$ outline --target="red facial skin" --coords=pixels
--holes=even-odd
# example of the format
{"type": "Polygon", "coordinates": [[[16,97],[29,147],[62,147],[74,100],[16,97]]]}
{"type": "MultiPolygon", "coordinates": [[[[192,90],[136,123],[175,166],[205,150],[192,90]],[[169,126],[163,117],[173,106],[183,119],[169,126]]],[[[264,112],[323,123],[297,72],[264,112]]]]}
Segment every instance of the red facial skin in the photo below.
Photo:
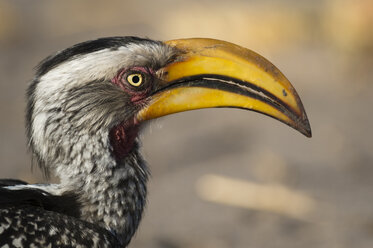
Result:
{"type": "MultiPolygon", "coordinates": [[[[139,122],[134,118],[130,118],[130,119],[119,124],[115,126],[110,130],[109,135],[110,142],[113,150],[113,154],[117,161],[118,161],[125,157],[132,149],[139,131],[139,122]]],[[[152,82],[143,82],[146,87],[138,88],[134,86],[127,82],[127,78],[128,74],[138,72],[144,75],[148,74],[150,76],[142,79],[144,80],[147,78],[151,79],[151,78],[155,77],[155,72],[149,68],[141,67],[132,67],[134,68],[120,70],[116,76],[110,81],[116,85],[130,96],[131,103],[135,105],[144,104],[152,89],[152,82]]]]}
{"type": "Polygon", "coordinates": [[[139,127],[138,122],[136,125],[134,118],[132,118],[128,121],[119,124],[119,125],[115,126],[110,130],[109,135],[110,142],[113,150],[113,154],[117,161],[118,161],[125,157],[132,149],[139,131],[139,127]]]}

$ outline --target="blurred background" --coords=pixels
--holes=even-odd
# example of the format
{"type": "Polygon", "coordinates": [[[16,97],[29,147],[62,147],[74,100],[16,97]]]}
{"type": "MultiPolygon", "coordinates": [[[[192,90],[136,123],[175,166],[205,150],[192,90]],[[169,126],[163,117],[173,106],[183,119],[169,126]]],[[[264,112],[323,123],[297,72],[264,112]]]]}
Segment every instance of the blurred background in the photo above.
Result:
{"type": "Polygon", "coordinates": [[[32,182],[45,182],[37,168],[31,169],[30,156],[27,151],[24,125],[25,91],[38,62],[50,54],[79,42],[100,37],[133,35],[161,40],[191,37],[208,37],[226,40],[250,48],[272,61],[293,83],[302,99],[312,126],[313,137],[308,139],[281,123],[256,113],[229,109],[214,109],[194,111],[165,117],[150,124],[142,135],[144,153],[152,169],[152,178],[149,185],[149,202],[143,221],[130,247],[178,248],[276,247],[373,247],[373,111],[373,0],[328,0],[303,1],[291,0],[275,1],[159,0],[96,1],[92,0],[38,1],[0,0],[0,178],[18,178],[32,182]]]}

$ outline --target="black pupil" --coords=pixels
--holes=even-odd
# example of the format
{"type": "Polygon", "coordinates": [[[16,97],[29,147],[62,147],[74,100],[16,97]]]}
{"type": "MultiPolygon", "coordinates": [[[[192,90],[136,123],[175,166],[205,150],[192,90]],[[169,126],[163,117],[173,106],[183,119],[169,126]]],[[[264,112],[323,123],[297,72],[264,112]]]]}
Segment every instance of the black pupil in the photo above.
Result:
{"type": "Polygon", "coordinates": [[[133,76],[132,79],[133,83],[135,83],[135,84],[139,82],[140,81],[140,77],[136,75],[137,76],[133,76]]]}

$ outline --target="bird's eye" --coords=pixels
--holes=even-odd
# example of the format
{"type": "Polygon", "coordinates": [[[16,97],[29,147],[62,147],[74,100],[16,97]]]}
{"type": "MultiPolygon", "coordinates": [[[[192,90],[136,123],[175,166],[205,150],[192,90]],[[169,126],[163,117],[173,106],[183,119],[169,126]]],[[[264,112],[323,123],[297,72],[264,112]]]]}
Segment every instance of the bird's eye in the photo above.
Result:
{"type": "Polygon", "coordinates": [[[135,74],[131,74],[127,76],[127,80],[132,86],[136,86],[137,87],[141,85],[143,81],[143,77],[142,74],[138,73],[133,73],[135,74]]]}

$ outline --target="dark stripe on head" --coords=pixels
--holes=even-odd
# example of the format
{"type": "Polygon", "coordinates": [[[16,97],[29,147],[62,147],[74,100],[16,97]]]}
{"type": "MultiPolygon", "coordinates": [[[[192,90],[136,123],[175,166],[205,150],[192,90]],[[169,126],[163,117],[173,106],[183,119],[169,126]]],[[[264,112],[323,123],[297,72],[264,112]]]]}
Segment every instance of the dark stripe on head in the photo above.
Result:
{"type": "Polygon", "coordinates": [[[110,48],[115,50],[122,46],[124,46],[130,43],[134,43],[147,42],[152,43],[157,42],[149,39],[141,38],[129,36],[123,37],[109,37],[97,39],[79,43],[71,47],[61,51],[54,55],[52,55],[43,60],[36,68],[37,71],[35,76],[39,77],[46,73],[58,65],[76,56],[87,54],[101,50],[110,48]]]}

